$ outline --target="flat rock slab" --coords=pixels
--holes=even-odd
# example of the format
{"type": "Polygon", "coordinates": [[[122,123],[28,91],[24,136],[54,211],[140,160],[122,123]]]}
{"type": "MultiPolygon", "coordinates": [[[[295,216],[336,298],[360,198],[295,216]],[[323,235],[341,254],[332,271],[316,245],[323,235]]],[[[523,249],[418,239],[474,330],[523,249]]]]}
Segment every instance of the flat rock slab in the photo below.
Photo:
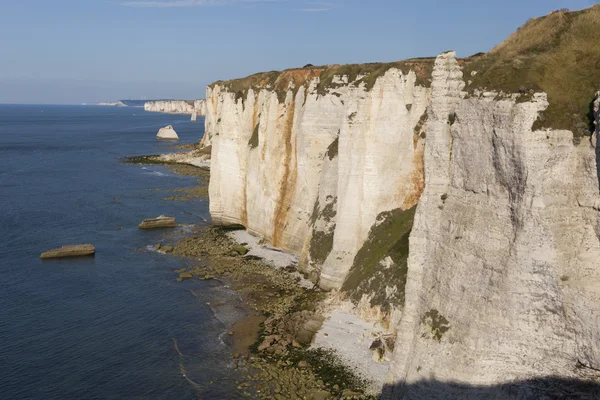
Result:
{"type": "Polygon", "coordinates": [[[60,248],[50,250],[45,252],[41,254],[40,258],[43,259],[61,258],[68,257],[75,257],[86,256],[95,254],[95,247],[90,244],[82,244],[80,245],[66,245],[60,248]]]}
{"type": "Polygon", "coordinates": [[[174,217],[170,217],[161,216],[153,219],[146,219],[141,222],[138,226],[139,229],[149,229],[168,228],[172,228],[177,226],[176,222],[174,217]]]}

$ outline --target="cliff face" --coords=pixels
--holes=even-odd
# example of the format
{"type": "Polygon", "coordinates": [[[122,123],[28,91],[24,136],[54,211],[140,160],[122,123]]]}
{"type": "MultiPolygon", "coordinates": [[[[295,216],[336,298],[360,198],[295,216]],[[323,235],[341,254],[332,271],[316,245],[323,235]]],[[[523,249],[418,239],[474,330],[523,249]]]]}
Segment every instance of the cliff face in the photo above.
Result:
{"type": "MultiPolygon", "coordinates": [[[[411,236],[405,304],[390,379],[407,386],[396,390],[396,396],[416,396],[414,383],[434,376],[439,381],[466,382],[483,385],[541,376],[578,377],[577,365],[600,369],[600,311],[595,305],[600,304],[600,192],[597,169],[600,159],[593,140],[585,137],[579,146],[573,144],[573,133],[565,130],[531,130],[539,114],[549,106],[545,94],[536,94],[530,101],[517,103],[514,99],[495,100],[496,94],[489,93],[470,97],[465,93],[461,70],[452,54],[439,56],[434,69],[425,152],[425,189],[418,206],[411,236]]],[[[442,397],[437,385],[418,385],[418,396],[442,397]]],[[[528,396],[527,390],[512,388],[514,395],[528,396]]]]}
{"type": "Polygon", "coordinates": [[[200,100],[191,101],[183,100],[171,100],[149,101],[144,104],[144,111],[176,114],[204,115],[205,111],[205,101],[200,99],[200,100]]]}
{"type": "MultiPolygon", "coordinates": [[[[600,99],[590,108],[600,77],[600,53],[591,44],[597,43],[600,7],[580,12],[554,14],[530,22],[505,43],[486,55],[459,61],[451,51],[433,61],[423,60],[394,65],[313,68],[255,75],[241,80],[217,83],[208,88],[205,145],[212,145],[210,209],[215,224],[241,224],[276,246],[300,255],[304,271],[326,289],[339,289],[358,305],[368,302],[399,319],[398,336],[386,394],[396,398],[465,398],[466,386],[439,386],[440,382],[485,386],[553,376],[600,379],[600,147],[598,143],[600,99]],[[590,122],[596,121],[596,132],[589,137],[590,122]]],[[[542,382],[511,385],[473,398],[537,398],[539,393],[566,397],[565,387],[542,382]]],[[[573,396],[577,385],[567,388],[573,396]]]]}
{"type": "MultiPolygon", "coordinates": [[[[423,187],[423,139],[415,129],[422,119],[428,103],[429,88],[417,84],[417,74],[410,68],[401,69],[390,67],[376,79],[371,90],[366,89],[367,82],[348,86],[349,76],[334,75],[329,88],[322,90],[317,79],[307,78],[300,90],[286,90],[282,93],[273,88],[250,89],[242,95],[228,91],[223,83],[207,89],[207,105],[205,145],[212,144],[210,195],[210,210],[215,224],[241,224],[254,233],[264,237],[274,245],[300,255],[306,271],[325,288],[339,288],[353,264],[353,260],[367,238],[379,215],[390,210],[408,210],[416,204],[423,187]]],[[[281,76],[277,80],[287,79],[294,85],[294,74],[311,74],[305,71],[290,71],[289,77],[281,76]]],[[[358,74],[353,80],[362,79],[358,74]]]]}

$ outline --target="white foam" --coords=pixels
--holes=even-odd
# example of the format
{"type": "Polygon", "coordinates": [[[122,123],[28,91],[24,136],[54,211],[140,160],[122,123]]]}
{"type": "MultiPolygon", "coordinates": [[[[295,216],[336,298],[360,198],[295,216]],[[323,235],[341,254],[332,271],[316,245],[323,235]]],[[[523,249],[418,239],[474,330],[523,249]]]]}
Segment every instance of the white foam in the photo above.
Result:
{"type": "Polygon", "coordinates": [[[148,251],[153,252],[155,252],[161,254],[166,254],[166,252],[161,250],[156,250],[154,247],[154,245],[148,245],[145,247],[148,251]]]}

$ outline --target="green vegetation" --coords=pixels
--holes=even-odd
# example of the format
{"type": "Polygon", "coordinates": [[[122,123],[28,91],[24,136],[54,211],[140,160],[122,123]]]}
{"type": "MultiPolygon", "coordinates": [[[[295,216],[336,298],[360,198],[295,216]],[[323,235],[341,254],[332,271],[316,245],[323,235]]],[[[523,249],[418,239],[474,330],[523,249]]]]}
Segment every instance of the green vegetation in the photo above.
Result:
{"type": "Polygon", "coordinates": [[[242,255],[246,255],[249,251],[250,250],[246,247],[242,245],[235,245],[233,248],[233,249],[237,254],[242,255]]]}
{"type": "Polygon", "coordinates": [[[225,81],[217,81],[208,86],[212,89],[214,89],[216,85],[221,85],[225,91],[237,94],[235,97],[236,101],[240,99],[244,100],[250,88],[254,89],[273,86],[281,73],[277,71],[270,71],[272,72],[257,73],[244,78],[225,81]]]}
{"type": "Polygon", "coordinates": [[[303,87],[304,82],[308,81],[318,76],[323,68],[317,67],[312,67],[303,69],[293,69],[282,71],[274,71],[259,73],[243,78],[226,81],[217,81],[208,86],[213,89],[219,84],[225,92],[235,93],[235,101],[241,99],[243,103],[249,91],[251,88],[256,93],[263,89],[268,89],[273,91],[277,94],[279,103],[284,103],[291,83],[293,87],[292,94],[295,96],[300,87],[303,87]]]}
{"type": "Polygon", "coordinates": [[[149,165],[153,164],[162,165],[176,165],[176,162],[163,161],[160,159],[161,155],[155,155],[131,156],[122,157],[118,160],[124,164],[136,164],[149,165]]]}
{"type": "Polygon", "coordinates": [[[335,225],[332,230],[326,232],[313,230],[313,234],[311,240],[309,254],[310,252],[311,262],[318,265],[322,265],[325,261],[330,253],[333,247],[333,241],[335,225]]]}
{"type": "Polygon", "coordinates": [[[466,90],[481,89],[509,93],[522,93],[521,101],[529,99],[534,92],[545,91],[548,95],[549,106],[533,126],[533,130],[547,128],[572,130],[576,138],[587,135],[593,130],[591,108],[595,93],[600,87],[600,70],[598,66],[600,59],[600,5],[585,10],[574,12],[559,12],[529,21],[503,43],[484,55],[478,55],[465,61],[464,70],[464,80],[470,82],[466,90]]]}
{"type": "Polygon", "coordinates": [[[213,89],[219,84],[226,92],[235,93],[235,99],[244,101],[250,88],[256,92],[266,88],[276,92],[280,103],[284,102],[291,82],[293,87],[292,92],[295,96],[300,87],[304,87],[307,82],[317,77],[320,81],[317,87],[317,93],[324,96],[328,89],[340,86],[332,82],[335,76],[348,76],[349,82],[359,86],[363,82],[368,91],[372,89],[377,79],[392,68],[400,69],[405,74],[412,70],[416,73],[418,85],[429,87],[435,58],[431,57],[384,63],[357,64],[318,66],[308,64],[303,68],[290,69],[283,71],[274,71],[259,73],[243,78],[226,81],[217,81],[208,86],[213,89]],[[363,77],[357,81],[358,76],[363,77]]]}
{"type": "MultiPolygon", "coordinates": [[[[367,386],[369,382],[360,377],[349,367],[345,366],[334,351],[329,349],[316,348],[304,350],[291,349],[287,359],[292,363],[297,364],[303,360],[309,363],[314,373],[325,382],[332,386],[333,392],[339,395],[344,388],[360,392],[367,386]]],[[[364,399],[368,397],[360,396],[364,399]]]]}
{"type": "Polygon", "coordinates": [[[448,121],[449,125],[454,125],[454,124],[456,121],[457,117],[456,113],[450,113],[448,117],[448,121]]]}
{"type": "Polygon", "coordinates": [[[417,141],[419,136],[423,140],[426,136],[426,129],[425,131],[426,124],[428,120],[428,110],[426,109],[421,116],[417,124],[414,129],[414,136],[413,141],[415,142],[417,141]]]}
{"type": "Polygon", "coordinates": [[[333,241],[335,226],[328,226],[326,231],[315,230],[314,225],[317,220],[322,220],[329,224],[332,222],[336,215],[336,211],[337,197],[330,202],[321,211],[320,209],[318,199],[315,205],[311,219],[313,226],[313,232],[309,250],[310,257],[313,264],[322,265],[325,261],[333,247],[333,241]]]}
{"type": "Polygon", "coordinates": [[[329,159],[330,160],[332,160],[338,155],[339,137],[340,132],[338,130],[338,135],[334,141],[330,144],[327,150],[326,155],[329,159]]]}
{"type": "Polygon", "coordinates": [[[249,140],[248,145],[253,149],[257,147],[258,147],[259,141],[259,132],[260,122],[259,124],[258,122],[253,131],[253,133],[250,139],[249,140]]]}
{"type": "Polygon", "coordinates": [[[334,76],[347,76],[350,83],[354,82],[357,86],[364,82],[367,92],[372,89],[377,79],[383,75],[392,68],[400,69],[404,74],[408,74],[410,70],[414,71],[417,77],[417,84],[422,86],[429,87],[431,82],[431,78],[435,57],[430,58],[410,59],[409,60],[383,63],[353,64],[339,65],[332,65],[327,67],[320,75],[320,82],[316,89],[320,96],[327,94],[327,89],[339,86],[333,83],[334,76]],[[356,81],[359,76],[363,76],[360,80],[356,81]]]}
{"type": "Polygon", "coordinates": [[[421,322],[431,333],[434,339],[440,342],[443,336],[450,328],[449,321],[442,315],[437,310],[433,309],[423,315],[421,322]]]}
{"type": "Polygon", "coordinates": [[[371,306],[380,305],[384,311],[388,311],[391,305],[399,307],[404,305],[405,285],[408,270],[407,266],[409,238],[412,229],[416,206],[408,210],[398,209],[380,214],[370,231],[368,238],[356,256],[348,276],[342,287],[342,291],[346,293],[352,301],[359,302],[363,294],[374,295],[371,301],[371,306]],[[387,268],[380,263],[389,256],[395,265],[387,268]],[[396,286],[396,292],[387,294],[385,288],[396,286]]]}

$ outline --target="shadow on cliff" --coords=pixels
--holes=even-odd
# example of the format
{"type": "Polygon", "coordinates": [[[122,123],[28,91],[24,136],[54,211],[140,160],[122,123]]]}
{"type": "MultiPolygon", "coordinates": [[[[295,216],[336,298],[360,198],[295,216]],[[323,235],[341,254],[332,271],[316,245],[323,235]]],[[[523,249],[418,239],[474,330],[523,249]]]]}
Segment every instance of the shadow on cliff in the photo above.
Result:
{"type": "Polygon", "coordinates": [[[566,399],[571,400],[600,400],[600,381],[596,383],[589,381],[548,377],[544,378],[527,380],[492,386],[476,386],[454,383],[442,383],[437,381],[425,380],[413,384],[385,386],[381,399],[386,400],[397,399],[416,400],[420,399],[461,400],[560,400],[566,399]]]}

